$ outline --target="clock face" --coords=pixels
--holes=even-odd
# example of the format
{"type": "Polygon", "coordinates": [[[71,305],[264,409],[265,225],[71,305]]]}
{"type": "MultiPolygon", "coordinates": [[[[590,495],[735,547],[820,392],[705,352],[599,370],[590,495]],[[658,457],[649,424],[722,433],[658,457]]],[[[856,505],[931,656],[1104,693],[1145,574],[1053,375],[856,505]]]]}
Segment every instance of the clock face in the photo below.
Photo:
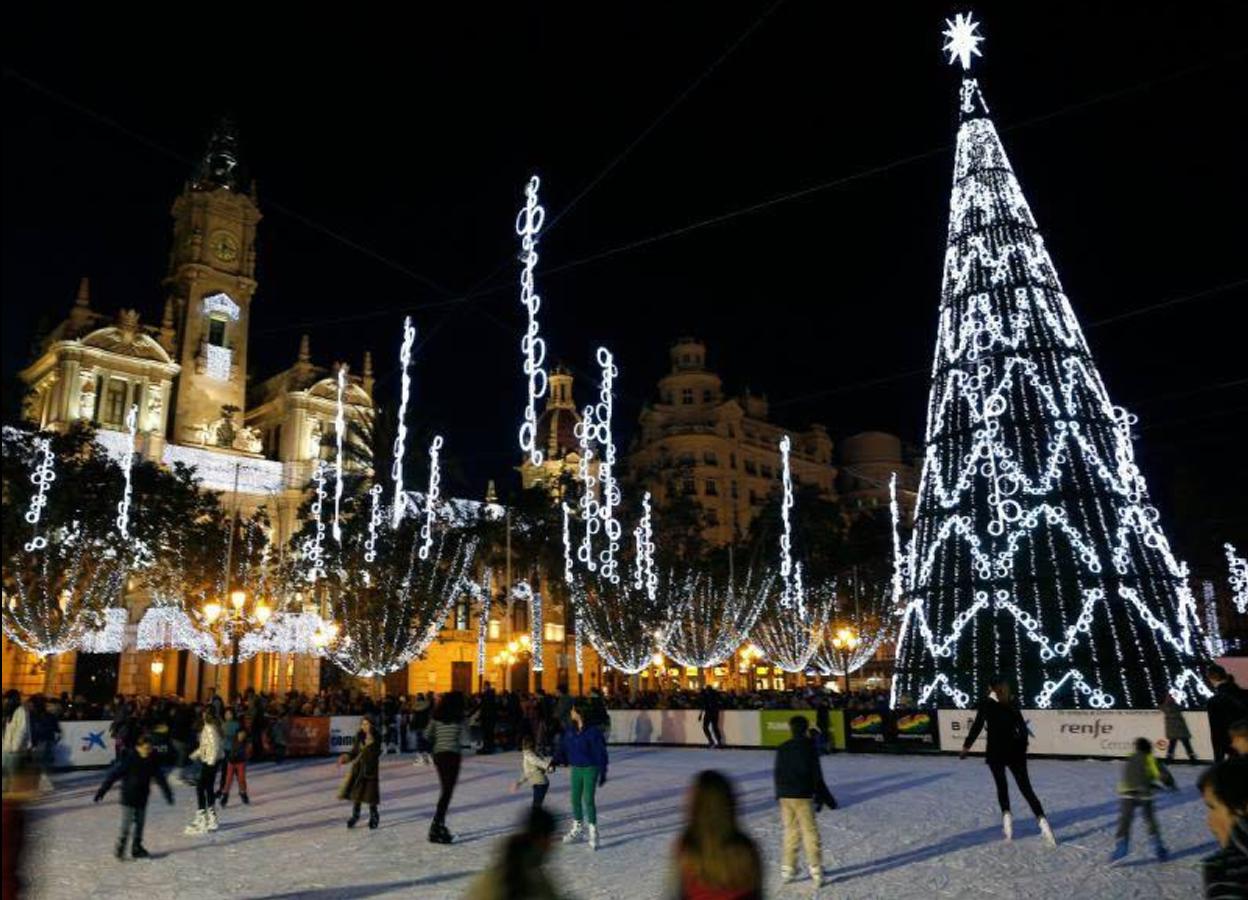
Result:
{"type": "Polygon", "coordinates": [[[223,261],[231,261],[237,258],[239,247],[238,242],[234,235],[226,231],[219,231],[213,235],[210,245],[212,251],[217,258],[223,261]]]}

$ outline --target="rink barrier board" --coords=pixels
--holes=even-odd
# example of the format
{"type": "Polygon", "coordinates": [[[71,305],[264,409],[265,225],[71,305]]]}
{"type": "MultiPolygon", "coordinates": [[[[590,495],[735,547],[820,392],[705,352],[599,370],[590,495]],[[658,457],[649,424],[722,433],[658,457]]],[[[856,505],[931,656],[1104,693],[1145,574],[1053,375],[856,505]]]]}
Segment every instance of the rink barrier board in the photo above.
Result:
{"type": "MultiPolygon", "coordinates": [[[[1155,753],[1164,755],[1168,748],[1163,714],[1159,711],[1141,710],[1052,710],[1024,709],[1023,714],[1030,734],[1028,752],[1037,756],[1121,758],[1131,755],[1135,739],[1143,736],[1152,742],[1155,753]]],[[[976,710],[957,710],[941,709],[936,712],[941,750],[959,752],[976,716],[976,710]]],[[[1213,752],[1208,716],[1203,711],[1183,712],[1197,759],[1212,760],[1213,752]]],[[[985,750],[985,735],[983,731],[969,752],[982,754],[985,750]]],[[[1175,758],[1187,760],[1186,751],[1180,747],[1175,758]]]]}

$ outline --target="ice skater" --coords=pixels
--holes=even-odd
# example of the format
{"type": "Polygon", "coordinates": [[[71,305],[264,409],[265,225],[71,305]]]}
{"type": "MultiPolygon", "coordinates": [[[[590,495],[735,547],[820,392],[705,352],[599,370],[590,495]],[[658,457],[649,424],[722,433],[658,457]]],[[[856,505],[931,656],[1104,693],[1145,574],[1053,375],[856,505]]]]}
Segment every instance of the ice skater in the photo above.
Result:
{"type": "Polygon", "coordinates": [[[798,715],[789,720],[791,738],[777,749],[774,766],[774,785],[782,820],[782,843],[781,882],[786,883],[794,880],[799,836],[803,847],[809,872],[816,888],[823,884],[823,873],[820,836],[814,815],[824,806],[835,810],[837,802],[826,785],[817,748],[808,733],[809,723],[806,717],[798,715]]]}
{"type": "Polygon", "coordinates": [[[706,685],[701,692],[701,710],[699,714],[699,719],[702,723],[702,729],[709,749],[723,748],[723,736],[720,727],[720,699],[715,689],[710,685],[706,685]]]}
{"type": "Polygon", "coordinates": [[[151,781],[155,779],[169,805],[174,803],[173,795],[149,735],[140,735],[133,750],[126,750],[110,769],[93,799],[97,803],[101,802],[113,784],[121,779],[121,795],[122,819],[115,854],[119,860],[124,858],[127,845],[132,835],[131,856],[134,860],[151,857],[143,845],[144,828],[151,781]]]}
{"type": "Polygon", "coordinates": [[[606,783],[609,760],[604,736],[600,729],[586,721],[588,706],[581,701],[572,706],[569,727],[564,731],[555,758],[556,764],[569,766],[573,823],[563,838],[564,844],[579,841],[587,836],[590,849],[597,850],[599,846],[599,835],[596,812],[596,788],[606,783]]]}
{"type": "Polygon", "coordinates": [[[540,755],[536,752],[536,745],[533,737],[526,735],[522,740],[522,776],[513,786],[513,790],[519,790],[526,782],[532,786],[532,808],[537,809],[542,808],[544,800],[549,788],[548,773],[554,769],[551,759],[540,755]]]}
{"type": "Polygon", "coordinates": [[[442,694],[425,732],[426,746],[432,750],[433,761],[439,777],[440,791],[433,820],[430,826],[428,838],[431,843],[450,844],[455,838],[444,823],[459,775],[464,731],[464,695],[456,690],[442,694]]]}
{"type": "Polygon", "coordinates": [[[1056,846],[1056,839],[1042,806],[1031,785],[1027,769],[1026,756],[1028,741],[1027,725],[1019,709],[1013,704],[1009,682],[995,675],[989,684],[989,694],[979,706],[975,720],[961,750],[960,758],[964,760],[982,730],[987,729],[986,762],[993,776],[1002,817],[1004,840],[1011,841],[1013,834],[1013,820],[1005,771],[1010,771],[1019,790],[1035,815],[1043,838],[1052,846],[1056,846]]]}
{"type": "Polygon", "coordinates": [[[1151,742],[1147,738],[1139,737],[1134,744],[1134,753],[1125,762],[1118,788],[1121,797],[1115,847],[1109,861],[1116,862],[1128,854],[1131,827],[1136,807],[1141,810],[1157,859],[1164,862],[1168,857],[1168,852],[1161,838],[1155,818],[1153,799],[1156,787],[1160,784],[1171,790],[1176,790],[1175,781],[1165,765],[1157,761],[1153,754],[1151,742]]]}
{"type": "Polygon", "coordinates": [[[359,821],[362,805],[367,804],[369,808],[368,826],[371,831],[379,827],[379,766],[381,747],[377,727],[371,717],[365,716],[362,720],[351,750],[339,757],[339,765],[350,764],[350,769],[339,789],[339,799],[349,800],[353,803],[352,813],[346,823],[348,828],[354,828],[359,821]]]}
{"type": "Polygon", "coordinates": [[[1178,746],[1182,744],[1190,761],[1195,763],[1196,759],[1191,740],[1191,735],[1181,708],[1172,695],[1165,693],[1159,708],[1163,714],[1165,735],[1167,741],[1166,762],[1171,762],[1175,757],[1178,746]]]}
{"type": "Polygon", "coordinates": [[[236,733],[233,743],[224,762],[225,770],[224,786],[218,798],[223,809],[228,803],[231,789],[234,779],[238,780],[240,798],[245,805],[250,803],[248,792],[246,772],[248,758],[250,750],[248,739],[248,733],[244,727],[236,733]]]}
{"type": "Polygon", "coordinates": [[[216,778],[219,765],[225,755],[221,724],[212,706],[207,706],[204,712],[197,747],[188,757],[200,763],[200,767],[196,783],[197,811],[195,818],[185,829],[185,834],[198,835],[217,830],[219,824],[215,806],[216,788],[216,778]]]}

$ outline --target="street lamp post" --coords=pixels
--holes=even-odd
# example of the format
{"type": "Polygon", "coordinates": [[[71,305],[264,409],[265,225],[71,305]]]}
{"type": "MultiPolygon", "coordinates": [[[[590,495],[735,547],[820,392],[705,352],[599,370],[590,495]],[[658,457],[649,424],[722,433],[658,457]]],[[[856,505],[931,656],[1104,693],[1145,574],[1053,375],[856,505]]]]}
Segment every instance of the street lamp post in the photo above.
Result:
{"type": "Polygon", "coordinates": [[[858,634],[851,628],[846,627],[838,629],[831,642],[841,662],[845,677],[845,687],[846,703],[850,699],[850,659],[860,642],[858,634]]]}
{"type": "MultiPolygon", "coordinates": [[[[228,646],[230,650],[230,666],[228,684],[228,697],[232,699],[237,695],[240,641],[243,635],[256,628],[263,628],[271,616],[273,610],[263,598],[258,598],[248,613],[248,597],[244,590],[234,590],[229,593],[229,610],[219,601],[211,600],[204,604],[201,614],[217,645],[219,658],[228,646]]],[[[218,665],[218,687],[220,669],[218,665]]]]}

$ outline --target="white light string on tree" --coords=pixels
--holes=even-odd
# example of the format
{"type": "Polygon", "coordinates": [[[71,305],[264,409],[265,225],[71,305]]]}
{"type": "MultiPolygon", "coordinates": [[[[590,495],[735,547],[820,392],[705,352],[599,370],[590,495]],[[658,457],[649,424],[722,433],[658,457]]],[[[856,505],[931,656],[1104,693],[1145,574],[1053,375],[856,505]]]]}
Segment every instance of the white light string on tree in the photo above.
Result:
{"type": "Polygon", "coordinates": [[[668,657],[682,666],[702,668],[717,666],[730,659],[751,633],[773,587],[774,574],[755,575],[750,569],[742,577],[730,569],[726,576],[713,573],[708,567],[702,566],[691,570],[681,577],[670,575],[663,582],[663,604],[665,608],[665,620],[658,639],[658,647],[668,657]]]}
{"type": "Polygon", "coordinates": [[[1237,610],[1240,614],[1248,612],[1248,559],[1239,555],[1235,547],[1229,542],[1224,544],[1224,551],[1226,556],[1229,572],[1228,578],[1232,593],[1232,599],[1237,610]]]}
{"type": "Polygon", "coordinates": [[[442,435],[435,435],[429,447],[429,476],[428,487],[425,498],[425,519],[420,530],[422,541],[419,551],[420,560],[428,560],[432,545],[435,520],[440,491],[440,450],[443,445],[442,435]]]}
{"type": "Polygon", "coordinates": [[[305,576],[310,583],[315,583],[319,578],[324,578],[326,573],[324,561],[324,541],[326,529],[323,520],[323,506],[326,495],[326,466],[324,461],[318,459],[313,472],[313,498],[310,508],[314,528],[314,532],[303,544],[303,557],[306,563],[305,576]]]}
{"type": "Polygon", "coordinates": [[[23,547],[28,553],[47,548],[47,537],[39,534],[39,525],[43,510],[47,504],[47,493],[52,483],[56,478],[51,438],[35,438],[35,452],[39,458],[30,477],[31,482],[35,485],[35,490],[31,498],[29,507],[24,516],[25,521],[32,526],[33,534],[30,540],[23,547]]]}
{"type": "MultiPolygon", "coordinates": [[[[1167,692],[1184,703],[1209,691],[1197,675],[1206,660],[1199,615],[1185,564],[1174,558],[1132,451],[1134,417],[1112,403],[974,79],[964,74],[941,303],[914,533],[901,555],[902,603],[893,703],[902,695],[963,707],[995,673],[1014,680],[1024,701],[1044,708],[1060,701],[1076,706],[1154,708],[1167,692]]],[[[959,14],[945,32],[947,53],[968,69],[982,39],[972,18],[959,14]]]]}
{"type": "Polygon", "coordinates": [[[521,351],[524,358],[523,371],[527,378],[527,401],[519,434],[520,450],[528,454],[530,465],[541,466],[543,454],[536,441],[536,401],[546,394],[548,376],[542,367],[545,359],[545,341],[540,336],[537,315],[542,300],[536,291],[534,270],[538,260],[537,246],[538,236],[544,221],[544,208],[538,203],[539,177],[533,174],[525,188],[525,204],[517,215],[515,229],[521,240],[521,252],[520,301],[527,311],[527,327],[521,343],[521,351]]]}
{"type": "Polygon", "coordinates": [[[342,532],[340,522],[340,508],[344,490],[344,442],[346,434],[345,399],[347,366],[344,362],[338,367],[335,415],[335,437],[336,449],[334,503],[332,526],[332,536],[340,546],[342,542],[342,532]]]}
{"type": "Polygon", "coordinates": [[[137,431],[137,423],[138,405],[131,405],[125,417],[126,432],[128,436],[125,452],[120,463],[124,480],[123,495],[118,504],[118,512],[116,523],[120,534],[124,537],[129,537],[129,513],[131,504],[132,488],[131,476],[135,452],[135,443],[137,431]]]}
{"type": "Polygon", "coordinates": [[[394,485],[394,499],[392,509],[391,527],[397,529],[405,511],[406,496],[403,483],[403,465],[407,435],[406,416],[411,388],[410,366],[416,334],[416,330],[409,315],[404,321],[402,342],[399,353],[401,382],[399,407],[397,415],[396,434],[394,446],[394,460],[392,466],[392,478],[394,485]]]}
{"type": "Polygon", "coordinates": [[[792,557],[792,531],[790,519],[790,511],[794,503],[790,458],[791,444],[789,436],[785,433],[779,443],[781,462],[782,494],[781,510],[782,532],[780,538],[780,568],[781,588],[780,601],[782,608],[787,609],[796,606],[799,618],[804,616],[804,599],[801,580],[801,563],[794,564],[792,557]]]}
{"type": "Polygon", "coordinates": [[[1221,635],[1221,629],[1218,614],[1216,592],[1213,580],[1205,579],[1202,583],[1205,619],[1205,648],[1211,658],[1217,658],[1225,654],[1226,647],[1221,635]]]}
{"type": "Polygon", "coordinates": [[[367,563],[373,563],[377,556],[377,538],[378,528],[382,523],[383,516],[381,506],[380,498],[383,490],[381,484],[375,484],[369,489],[370,503],[370,515],[368,523],[368,537],[366,541],[364,558],[367,563]]]}
{"type": "Polygon", "coordinates": [[[654,560],[655,548],[653,535],[650,492],[646,491],[643,496],[642,505],[643,511],[641,519],[634,532],[636,560],[634,586],[637,590],[644,590],[651,601],[655,599],[658,586],[658,578],[654,560]]]}
{"type": "Polygon", "coordinates": [[[619,578],[616,560],[621,532],[621,525],[615,517],[615,510],[620,504],[620,489],[614,477],[616,453],[612,432],[613,404],[613,387],[618,371],[611,353],[606,347],[599,347],[596,356],[601,370],[600,399],[594,410],[594,424],[596,440],[602,451],[600,456],[597,476],[600,490],[599,512],[602,519],[602,529],[607,543],[599,555],[602,575],[613,583],[618,583],[619,578]]]}

